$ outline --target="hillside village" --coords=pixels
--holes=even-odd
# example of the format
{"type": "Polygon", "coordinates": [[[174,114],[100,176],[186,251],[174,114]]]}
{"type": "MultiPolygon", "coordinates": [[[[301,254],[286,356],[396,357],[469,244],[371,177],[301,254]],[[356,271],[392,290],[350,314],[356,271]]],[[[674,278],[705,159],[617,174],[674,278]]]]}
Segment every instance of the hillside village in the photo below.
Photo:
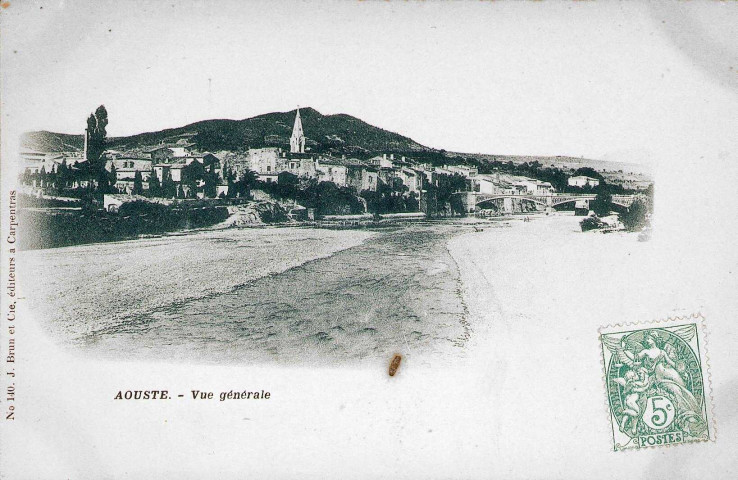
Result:
{"type": "MultiPolygon", "coordinates": [[[[557,191],[551,182],[493,168],[482,174],[474,164],[434,164],[423,158],[389,152],[363,157],[311,151],[310,142],[306,137],[299,108],[295,112],[288,150],[280,146],[269,146],[238,151],[202,151],[194,141],[192,132],[179,133],[153,146],[137,146],[127,149],[105,148],[100,155],[106,173],[102,181],[98,179],[97,192],[109,194],[104,208],[116,208],[127,201],[144,198],[179,199],[219,198],[224,199],[253,198],[268,199],[289,197],[297,207],[295,191],[306,186],[328,182],[337,188],[344,198],[352,195],[360,199],[359,206],[336,206],[317,213],[330,214],[406,212],[421,211],[427,214],[453,210],[449,194],[456,192],[475,192],[483,194],[530,195],[549,195],[557,191]],[[100,186],[101,181],[107,183],[103,191],[100,186]]],[[[89,192],[96,180],[84,169],[89,157],[88,140],[90,133],[86,132],[83,150],[47,152],[26,148],[21,151],[23,169],[21,190],[36,197],[53,195],[77,197],[89,192]]],[[[604,177],[573,175],[566,177],[566,189],[591,191],[599,186],[604,177]]],[[[536,209],[535,205],[525,204],[525,208],[536,209]]]]}

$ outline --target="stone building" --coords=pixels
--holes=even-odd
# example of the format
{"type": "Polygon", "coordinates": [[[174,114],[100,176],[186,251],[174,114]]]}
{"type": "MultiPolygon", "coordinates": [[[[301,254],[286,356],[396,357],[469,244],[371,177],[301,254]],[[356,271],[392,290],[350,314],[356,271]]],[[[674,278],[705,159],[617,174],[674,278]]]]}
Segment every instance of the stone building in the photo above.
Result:
{"type": "Polygon", "coordinates": [[[372,191],[376,191],[378,186],[379,178],[377,169],[356,163],[356,164],[347,165],[347,184],[355,188],[358,194],[366,190],[372,191]]]}

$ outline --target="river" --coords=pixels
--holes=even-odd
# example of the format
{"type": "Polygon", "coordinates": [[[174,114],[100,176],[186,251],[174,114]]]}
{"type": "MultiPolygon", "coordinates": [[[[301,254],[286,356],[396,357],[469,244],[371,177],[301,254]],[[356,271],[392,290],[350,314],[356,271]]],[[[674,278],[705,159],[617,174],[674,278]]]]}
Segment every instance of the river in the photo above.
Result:
{"type": "Polygon", "coordinates": [[[42,298],[59,308],[38,309],[52,336],[83,354],[110,358],[147,359],[209,363],[269,363],[342,364],[389,359],[394,352],[412,356],[421,363],[462,357],[471,331],[461,289],[459,269],[447,249],[448,240],[473,228],[462,222],[430,222],[365,231],[330,231],[315,229],[269,229],[231,230],[103,244],[30,252],[32,265],[47,272],[42,298]],[[311,244],[329,249],[318,257],[293,265],[283,263],[292,246],[311,244]],[[253,263],[284,264],[286,268],[263,269],[239,283],[240,268],[254,270],[253,263]],[[330,248],[345,237],[363,235],[339,248],[330,248]],[[89,266],[91,256],[102,257],[98,271],[89,266]],[[188,278],[171,282],[181,269],[190,270],[188,278]],[[64,281],[71,275],[82,276],[77,284],[64,281]],[[98,287],[91,292],[83,286],[85,281],[98,287]],[[165,253],[170,257],[164,261],[152,261],[165,253]],[[133,287],[131,275],[140,279],[133,287]],[[136,268],[125,270],[132,260],[136,268]],[[49,288],[63,291],[50,293],[49,288]]]}

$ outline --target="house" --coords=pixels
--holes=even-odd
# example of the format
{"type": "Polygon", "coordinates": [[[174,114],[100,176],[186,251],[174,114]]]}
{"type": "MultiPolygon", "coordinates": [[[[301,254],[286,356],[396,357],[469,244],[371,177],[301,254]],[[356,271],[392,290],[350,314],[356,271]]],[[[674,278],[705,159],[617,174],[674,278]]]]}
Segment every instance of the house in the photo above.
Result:
{"type": "Polygon", "coordinates": [[[136,174],[139,173],[142,181],[141,187],[148,190],[148,181],[151,175],[152,169],[152,160],[147,158],[123,157],[107,159],[105,167],[107,171],[112,171],[115,167],[116,179],[115,187],[119,190],[125,193],[130,193],[134,190],[136,174]]]}
{"type": "Polygon", "coordinates": [[[316,178],[318,175],[316,168],[316,162],[310,154],[298,153],[292,153],[288,154],[284,153],[280,159],[280,161],[277,166],[277,172],[288,172],[295,175],[300,178],[316,178]]]}
{"type": "Polygon", "coordinates": [[[589,186],[590,187],[596,187],[600,184],[600,180],[595,178],[590,177],[581,175],[577,176],[569,177],[567,182],[569,186],[577,187],[581,188],[589,186]]]}
{"type": "Polygon", "coordinates": [[[226,184],[218,184],[216,188],[216,197],[227,196],[229,191],[229,186],[226,184]]]}
{"type": "Polygon", "coordinates": [[[434,167],[433,172],[438,174],[441,175],[454,175],[454,172],[444,167],[434,167]]]}
{"type": "Polygon", "coordinates": [[[369,165],[379,169],[379,168],[390,169],[394,167],[394,154],[390,154],[389,159],[386,153],[381,156],[376,156],[369,159],[365,162],[369,165]]]}
{"type": "Polygon", "coordinates": [[[551,195],[554,191],[553,187],[550,183],[532,179],[527,179],[515,182],[513,184],[517,191],[523,192],[529,195],[551,195]]]}
{"type": "Polygon", "coordinates": [[[422,188],[422,177],[413,170],[408,168],[401,168],[396,171],[396,177],[401,179],[404,185],[408,188],[409,192],[413,192],[418,193],[422,188]]]}
{"type": "Polygon", "coordinates": [[[159,164],[154,164],[152,168],[159,182],[162,182],[166,174],[167,175],[171,175],[170,171],[172,164],[166,163],[157,163],[159,164]]]}
{"type": "Polygon", "coordinates": [[[454,174],[458,174],[462,175],[467,178],[475,177],[478,173],[478,169],[475,167],[470,167],[462,165],[452,165],[450,166],[444,165],[444,169],[454,174]]]}
{"type": "Polygon", "coordinates": [[[250,159],[248,155],[237,153],[223,151],[219,151],[217,155],[218,158],[222,159],[221,164],[221,169],[224,171],[231,171],[235,174],[236,178],[240,178],[245,172],[251,169],[250,159]]]}
{"type": "Polygon", "coordinates": [[[376,191],[379,180],[378,171],[373,167],[366,166],[358,163],[347,166],[347,184],[355,188],[358,193],[367,190],[372,191],[376,191]]]}
{"type": "MultiPolygon", "coordinates": [[[[45,168],[48,164],[47,161],[48,153],[29,149],[22,149],[20,152],[20,158],[25,171],[29,171],[32,173],[38,173],[43,165],[45,168]]],[[[48,168],[44,169],[48,171],[48,168]]]]}
{"type": "Polygon", "coordinates": [[[45,152],[29,149],[21,149],[20,156],[24,171],[29,171],[32,173],[39,173],[43,167],[45,172],[50,172],[57,168],[66,160],[67,165],[70,166],[77,162],[81,162],[84,160],[80,154],[76,152],[45,152]]]}
{"type": "Polygon", "coordinates": [[[189,165],[195,162],[199,163],[204,166],[206,170],[221,173],[221,162],[218,157],[211,153],[208,152],[201,155],[189,155],[181,157],[176,157],[172,158],[170,163],[177,164],[182,164],[189,165]]]}
{"type": "Polygon", "coordinates": [[[261,174],[277,173],[282,151],[281,148],[275,147],[268,147],[264,148],[253,148],[248,150],[249,168],[256,173],[261,174]]]}
{"type": "Polygon", "coordinates": [[[152,169],[153,160],[146,158],[124,157],[120,157],[108,160],[107,160],[105,168],[110,172],[114,166],[118,180],[129,178],[134,178],[135,172],[139,171],[148,177],[152,169]]]}
{"type": "Polygon", "coordinates": [[[574,212],[575,210],[575,215],[580,216],[584,216],[588,215],[589,211],[589,201],[584,199],[580,199],[575,201],[574,212]]]}
{"type": "Polygon", "coordinates": [[[176,183],[182,183],[182,173],[183,169],[189,165],[180,163],[178,164],[171,164],[170,169],[171,179],[176,183]]]}
{"type": "Polygon", "coordinates": [[[484,175],[479,175],[474,179],[473,184],[473,191],[485,194],[497,194],[502,193],[502,189],[499,187],[497,182],[492,178],[488,176],[484,175]]]}
{"type": "Polygon", "coordinates": [[[180,143],[180,141],[173,145],[160,145],[144,150],[144,153],[149,154],[154,161],[157,162],[163,163],[172,158],[186,157],[192,154],[195,144],[189,143],[180,143]]]}
{"type": "Polygon", "coordinates": [[[271,171],[272,172],[262,173],[257,173],[257,180],[266,183],[278,183],[278,179],[279,175],[277,172],[271,171]]]}
{"type": "Polygon", "coordinates": [[[332,182],[338,186],[347,186],[347,173],[349,162],[344,159],[340,159],[329,157],[319,157],[316,162],[316,169],[319,181],[328,181],[332,182]]]}

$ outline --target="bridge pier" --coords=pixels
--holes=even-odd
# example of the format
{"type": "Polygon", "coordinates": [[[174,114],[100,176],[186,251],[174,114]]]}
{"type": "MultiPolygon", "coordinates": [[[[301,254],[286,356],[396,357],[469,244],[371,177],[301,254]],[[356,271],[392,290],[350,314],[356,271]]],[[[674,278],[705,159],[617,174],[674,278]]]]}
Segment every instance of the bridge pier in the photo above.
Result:
{"type": "Polygon", "coordinates": [[[472,213],[476,211],[476,201],[477,199],[473,192],[460,192],[460,198],[462,207],[466,213],[472,213]]]}
{"type": "Polygon", "coordinates": [[[514,210],[513,205],[513,199],[509,197],[504,197],[503,200],[503,207],[502,209],[505,214],[512,214],[514,210]]]}

